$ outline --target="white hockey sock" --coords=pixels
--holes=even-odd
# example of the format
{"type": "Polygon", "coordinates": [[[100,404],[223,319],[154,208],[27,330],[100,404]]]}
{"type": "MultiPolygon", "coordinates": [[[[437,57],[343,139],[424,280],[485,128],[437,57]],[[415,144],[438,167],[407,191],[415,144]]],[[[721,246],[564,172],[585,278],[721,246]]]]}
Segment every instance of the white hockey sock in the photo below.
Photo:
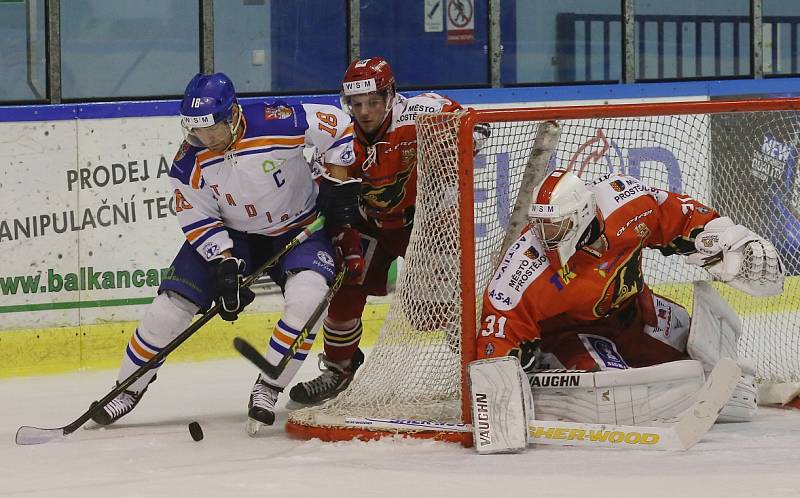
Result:
{"type": "MultiPolygon", "coordinates": [[[[285,300],[283,316],[276,326],[269,341],[266,357],[268,362],[276,366],[288,351],[293,341],[301,332],[302,328],[317,306],[322,300],[328,288],[324,277],[316,272],[308,270],[289,276],[286,283],[284,296],[285,300]]],[[[297,351],[285,369],[277,379],[271,379],[262,374],[262,378],[268,383],[279,388],[285,388],[295,375],[306,358],[313,343],[322,320],[321,318],[311,328],[311,332],[297,351]]]]}
{"type": "MultiPolygon", "coordinates": [[[[175,337],[185,330],[191,322],[193,316],[198,310],[198,306],[179,295],[168,291],[157,296],[147,309],[138,327],[132,335],[123,357],[117,380],[121,382],[158,353],[175,337]]],[[[163,361],[157,367],[150,370],[132,384],[128,390],[139,392],[147,386],[163,361]]]]}

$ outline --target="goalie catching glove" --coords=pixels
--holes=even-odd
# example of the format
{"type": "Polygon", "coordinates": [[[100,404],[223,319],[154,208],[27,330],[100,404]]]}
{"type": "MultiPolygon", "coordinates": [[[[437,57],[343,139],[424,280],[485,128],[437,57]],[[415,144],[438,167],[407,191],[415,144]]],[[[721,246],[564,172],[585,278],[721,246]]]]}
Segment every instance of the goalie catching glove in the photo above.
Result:
{"type": "Polygon", "coordinates": [[[733,287],[754,296],[768,296],[780,294],[783,290],[783,270],[779,255],[771,242],[759,236],[744,226],[735,224],[727,217],[720,217],[709,222],[695,240],[696,252],[687,257],[688,263],[704,267],[716,279],[727,283],[733,287]]]}
{"type": "Polygon", "coordinates": [[[215,260],[216,264],[212,269],[212,279],[216,288],[217,296],[216,300],[220,305],[219,316],[226,321],[235,321],[242,310],[254,300],[255,296],[254,292],[248,288],[241,288],[242,274],[246,265],[243,260],[232,257],[226,257],[220,260],[215,260]]]}

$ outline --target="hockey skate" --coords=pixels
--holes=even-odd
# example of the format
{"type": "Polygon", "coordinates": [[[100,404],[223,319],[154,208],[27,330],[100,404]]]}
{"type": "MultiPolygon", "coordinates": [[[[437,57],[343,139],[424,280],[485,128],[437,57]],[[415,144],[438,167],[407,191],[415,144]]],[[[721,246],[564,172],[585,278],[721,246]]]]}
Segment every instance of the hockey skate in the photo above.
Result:
{"type": "Polygon", "coordinates": [[[248,420],[246,426],[246,432],[251,436],[255,436],[261,427],[272,425],[275,419],[275,405],[279,394],[282,390],[268,384],[259,375],[252,389],[248,406],[248,420]]]}
{"type": "Polygon", "coordinates": [[[304,405],[314,405],[334,397],[347,388],[352,380],[356,371],[364,361],[364,355],[361,350],[357,349],[348,367],[344,367],[338,363],[328,360],[324,354],[319,354],[319,365],[322,374],[310,381],[297,384],[290,391],[290,399],[296,403],[304,405]]]}
{"type": "MultiPolygon", "coordinates": [[[[104,407],[93,414],[91,418],[97,425],[107,426],[113,423],[133,410],[142,398],[150,384],[156,380],[155,374],[146,387],[139,392],[128,390],[124,391],[112,400],[104,407]]],[[[98,404],[95,401],[92,405],[98,404]]]]}

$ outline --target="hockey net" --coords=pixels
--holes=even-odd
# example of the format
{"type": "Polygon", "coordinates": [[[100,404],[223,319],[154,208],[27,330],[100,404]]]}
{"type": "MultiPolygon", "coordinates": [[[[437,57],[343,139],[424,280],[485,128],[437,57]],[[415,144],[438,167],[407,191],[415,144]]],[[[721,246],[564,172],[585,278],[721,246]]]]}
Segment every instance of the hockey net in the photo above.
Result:
{"type": "MultiPolygon", "coordinates": [[[[567,167],[588,181],[609,172],[620,171],[642,179],[651,186],[689,195],[771,240],[781,254],[788,277],[782,296],[755,299],[720,283],[713,284],[743,319],[744,332],[739,344],[740,355],[756,361],[758,382],[764,386],[799,386],[800,379],[800,174],[797,163],[800,147],[800,99],[773,99],[757,101],[706,101],[526,109],[478,110],[418,117],[418,194],[414,228],[402,271],[378,341],[348,389],[326,404],[293,412],[287,424],[288,431],[301,437],[329,440],[368,439],[401,432],[414,436],[469,442],[470,434],[448,431],[448,424],[469,423],[464,366],[474,358],[481,296],[495,268],[506,237],[519,235],[527,210],[528,196],[519,189],[530,189],[551,167],[567,167]],[[474,157],[472,132],[476,123],[491,123],[492,136],[474,157]]],[[[645,279],[655,291],[692,309],[692,280],[711,280],[708,272],[684,263],[682,256],[665,257],[649,249],[644,260],[645,279]]]]}

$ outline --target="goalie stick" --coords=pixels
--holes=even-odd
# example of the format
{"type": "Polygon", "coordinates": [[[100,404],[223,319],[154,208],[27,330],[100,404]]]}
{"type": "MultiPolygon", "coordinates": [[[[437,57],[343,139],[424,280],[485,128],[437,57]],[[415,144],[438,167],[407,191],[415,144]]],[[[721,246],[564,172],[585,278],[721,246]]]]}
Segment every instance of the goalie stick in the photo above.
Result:
{"type": "Polygon", "coordinates": [[[235,337],[233,341],[234,348],[243,356],[256,366],[269,377],[273,379],[277,379],[283,371],[310,334],[314,326],[326,309],[335,294],[341,286],[346,276],[346,272],[344,268],[337,273],[337,275],[325,295],[290,346],[277,365],[272,365],[259,351],[243,338],[235,337]]]}
{"type": "MultiPolygon", "coordinates": [[[[92,404],[89,409],[70,424],[57,428],[41,428],[30,426],[22,426],[17,430],[15,441],[16,445],[29,445],[45,443],[55,440],[63,439],[74,432],[90,419],[94,412],[107,404],[168,355],[204,325],[219,313],[221,306],[217,303],[168,344],[157,354],[140,367],[97,402],[92,404]]],[[[283,256],[306,240],[315,232],[323,227],[325,220],[324,216],[320,216],[308,226],[277,253],[241,282],[243,288],[249,287],[283,256]]]]}
{"type": "MultiPolygon", "coordinates": [[[[729,399],[741,375],[740,369],[733,359],[724,358],[719,361],[698,393],[693,405],[673,419],[655,422],[650,426],[627,426],[573,422],[528,420],[528,443],[570,446],[606,447],[658,450],[688,450],[703,438],[715,422],[719,412],[729,399]]],[[[404,431],[473,432],[470,424],[455,423],[451,424],[417,420],[344,417],[343,421],[345,426],[379,430],[404,431]]]]}

